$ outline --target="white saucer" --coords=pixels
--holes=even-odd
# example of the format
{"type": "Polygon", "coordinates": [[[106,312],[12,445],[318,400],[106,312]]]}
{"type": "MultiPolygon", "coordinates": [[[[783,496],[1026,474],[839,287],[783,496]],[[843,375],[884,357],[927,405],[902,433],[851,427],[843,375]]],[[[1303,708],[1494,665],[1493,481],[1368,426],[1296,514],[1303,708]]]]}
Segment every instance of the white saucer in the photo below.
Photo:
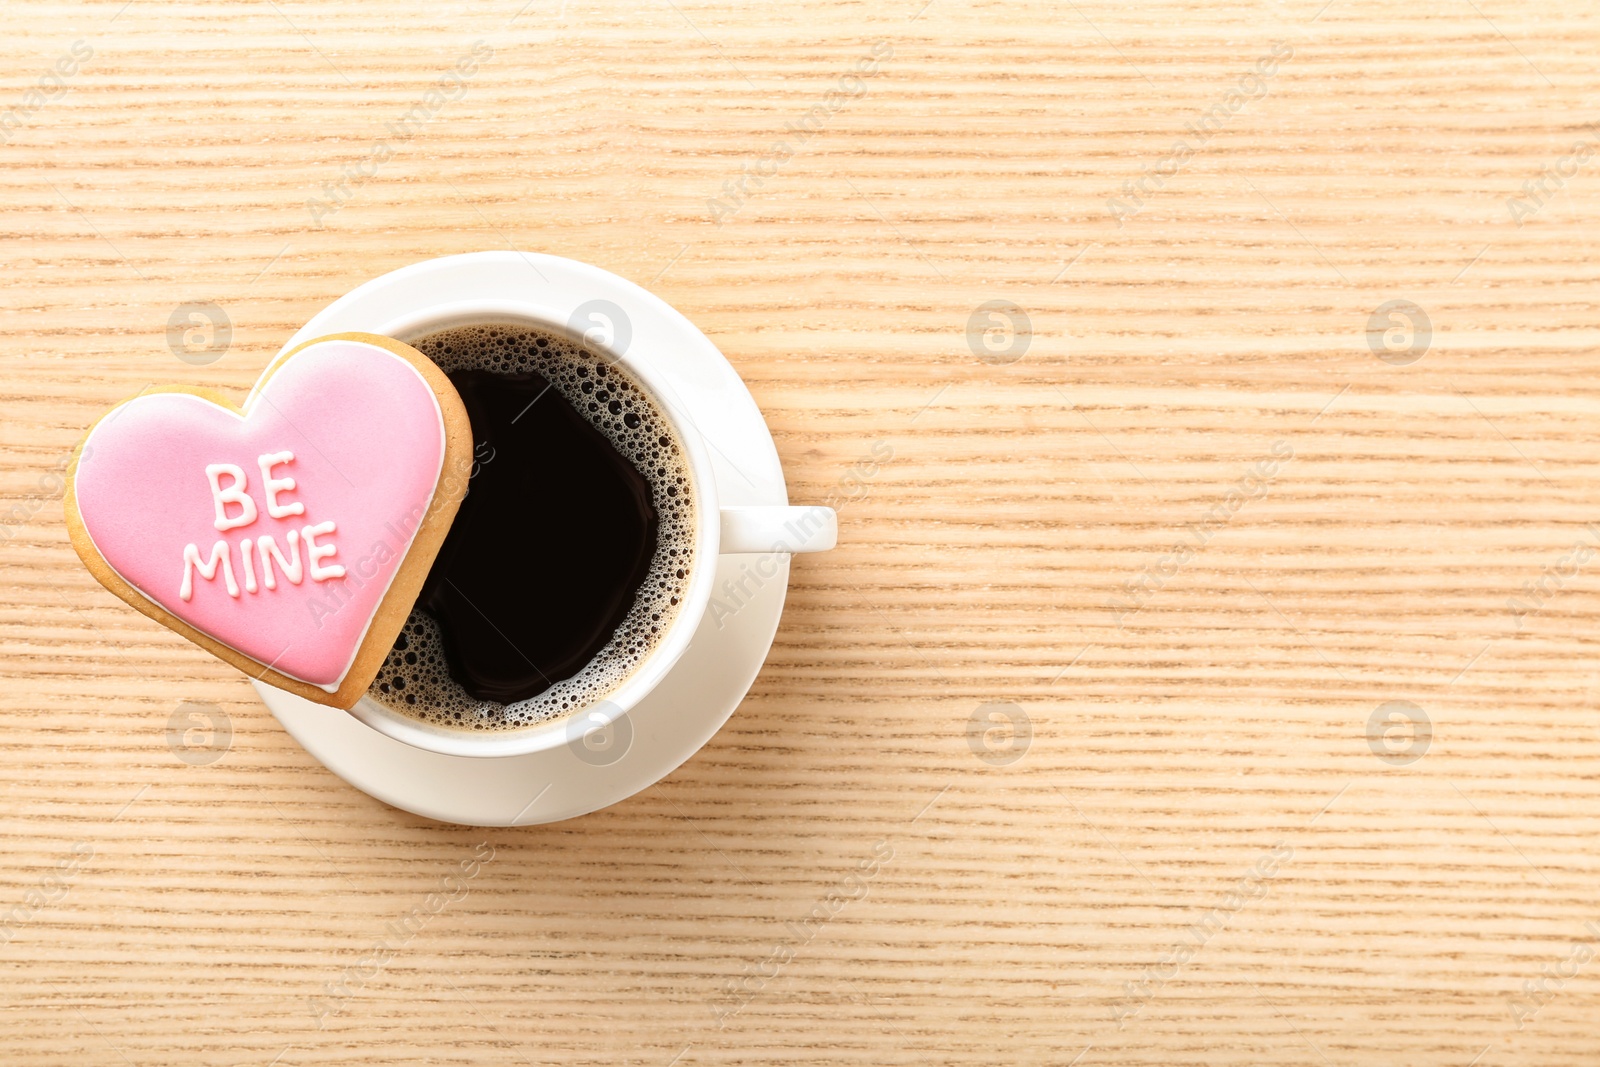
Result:
{"type": "MultiPolygon", "coordinates": [[[[652,785],[682,764],[709,740],[738,706],[760,670],[776,633],[787,587],[788,556],[770,559],[771,578],[751,579],[753,556],[726,554],[719,558],[713,608],[702,618],[689,649],[665,678],[633,711],[606,730],[549,751],[499,758],[449,756],[417,749],[378,733],[352,716],[257,682],[253,684],[272,713],[307,751],[343,780],[389,805],[438,821],[485,826],[531,825],[571,818],[616,803],[652,785]],[[742,580],[744,592],[724,593],[724,583],[742,580]]],[[[451,257],[418,263],[370,281],[321,311],[289,340],[285,350],[317,336],[348,331],[380,332],[403,313],[432,304],[485,300],[524,301],[568,310],[600,298],[626,309],[632,325],[631,353],[648,358],[669,376],[678,400],[711,447],[719,500],[726,505],[786,505],[788,496],[774,442],[752,397],[728,361],[691,322],[642,288],[599,268],[558,257],[508,252],[451,257]]]]}

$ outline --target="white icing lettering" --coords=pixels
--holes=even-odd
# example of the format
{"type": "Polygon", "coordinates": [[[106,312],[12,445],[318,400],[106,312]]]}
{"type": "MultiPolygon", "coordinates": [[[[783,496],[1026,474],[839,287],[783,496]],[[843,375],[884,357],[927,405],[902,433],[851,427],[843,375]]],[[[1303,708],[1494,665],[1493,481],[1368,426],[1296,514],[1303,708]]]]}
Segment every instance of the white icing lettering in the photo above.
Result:
{"type": "Polygon", "coordinates": [[[286,504],[279,504],[277,495],[279,493],[296,490],[297,484],[293,477],[273,478],[271,471],[274,466],[288,464],[294,460],[294,454],[288,450],[258,456],[258,465],[263,481],[263,488],[269,516],[279,518],[302,515],[305,509],[303,503],[297,501],[286,504]]]}
{"type": "MultiPolygon", "coordinates": [[[[331,520],[284,530],[276,537],[268,532],[239,541],[243,591],[255,595],[263,585],[267,591],[277,591],[279,575],[297,587],[308,577],[315,584],[348,578],[348,583],[329,587],[331,593],[348,596],[366,583],[349,575],[345,565],[326,561],[337,555],[336,524],[331,520]],[[287,548],[280,548],[278,537],[284,537],[287,548]]],[[[249,492],[247,475],[239,465],[218,462],[205,467],[215,509],[214,525],[220,532],[249,525],[264,516],[249,492]]],[[[179,595],[185,603],[193,599],[196,571],[204,581],[216,581],[219,568],[229,596],[237,599],[241,592],[232,557],[233,547],[225,540],[217,540],[204,557],[197,543],[188,544],[183,551],[184,573],[179,595]]],[[[299,488],[294,477],[274,475],[274,470],[295,462],[294,453],[284,450],[259,454],[257,460],[266,517],[282,519],[305,514],[306,504],[281,498],[299,488]]],[[[356,569],[369,581],[379,570],[370,557],[359,562],[356,569]]],[[[393,556],[379,541],[377,562],[380,566],[393,556]]]]}
{"type": "Polygon", "coordinates": [[[231,551],[227,541],[218,539],[214,545],[208,560],[202,561],[197,546],[193,543],[188,544],[183,551],[184,574],[180,590],[180,598],[186,602],[191,600],[193,593],[193,576],[196,569],[205,580],[214,580],[220,563],[229,596],[237,598],[240,594],[231,565],[231,551]]]}
{"type": "Polygon", "coordinates": [[[215,528],[220,531],[248,525],[257,519],[257,510],[253,501],[245,491],[247,483],[243,470],[237,464],[208,464],[205,469],[210,485],[215,507],[215,528]],[[230,518],[225,507],[230,503],[237,503],[242,509],[238,516],[230,518]],[[230,475],[234,482],[225,488],[220,483],[220,477],[225,474],[230,475]]]}
{"type": "Polygon", "coordinates": [[[302,527],[301,534],[306,546],[307,563],[311,580],[319,582],[342,577],[347,573],[342,565],[334,564],[324,567],[319,564],[318,560],[333,556],[337,550],[335,545],[318,546],[315,542],[316,537],[329,535],[336,532],[335,524],[330,520],[315,525],[302,527]]]}
{"type": "Polygon", "coordinates": [[[241,558],[244,574],[244,587],[246,591],[253,594],[257,592],[257,586],[252,551],[253,545],[251,539],[247,538],[241,542],[241,558]]]}
{"type": "Polygon", "coordinates": [[[299,550],[300,532],[292,529],[286,534],[290,558],[285,558],[271,535],[262,535],[256,543],[260,558],[263,583],[268,590],[275,590],[277,586],[273,566],[273,559],[291,584],[299,585],[303,578],[303,568],[299,550]]]}

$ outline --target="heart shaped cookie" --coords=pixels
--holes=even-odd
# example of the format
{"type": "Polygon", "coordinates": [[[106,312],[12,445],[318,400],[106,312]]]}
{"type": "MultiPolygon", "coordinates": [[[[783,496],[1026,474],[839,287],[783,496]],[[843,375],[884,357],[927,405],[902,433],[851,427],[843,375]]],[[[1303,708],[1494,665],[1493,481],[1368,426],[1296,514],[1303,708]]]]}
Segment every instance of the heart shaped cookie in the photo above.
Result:
{"type": "Polygon", "coordinates": [[[114,408],[90,429],[72,459],[65,502],[66,518],[77,553],[101,583],[133,607],[256,678],[324,704],[348,709],[364,694],[405,621],[468,486],[473,441],[466,411],[447,377],[424,355],[387,337],[343,333],[313,340],[275,359],[240,408],[207,391],[175,386],[141,395],[114,408]]]}

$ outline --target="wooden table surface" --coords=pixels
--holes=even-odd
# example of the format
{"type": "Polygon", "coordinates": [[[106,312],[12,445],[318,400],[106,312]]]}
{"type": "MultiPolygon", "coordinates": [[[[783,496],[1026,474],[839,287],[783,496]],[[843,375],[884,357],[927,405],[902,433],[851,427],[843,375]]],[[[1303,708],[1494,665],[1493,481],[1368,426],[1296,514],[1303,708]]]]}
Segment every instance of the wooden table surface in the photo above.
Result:
{"type": "Polygon", "coordinates": [[[6,0],[0,97],[0,636],[0,1059],[9,1064],[1235,1064],[1578,1065],[1600,1058],[1600,641],[1597,263],[1600,10],[1577,2],[1298,0],[1249,4],[862,2],[749,5],[473,0],[371,4],[6,0]],[[76,561],[62,524],[59,472],[96,413],[154,381],[245,391],[275,349],[318,309],[369,277],[435,255],[510,247],[573,256],[638,281],[683,311],[729,355],[771,422],[796,501],[840,506],[840,549],[797,561],[784,625],[753,692],[713,742],[658,787],[578,821],[514,831],[441,826],[387,807],[343,784],[291,741],[237,673],[115,601],[76,561]]]}

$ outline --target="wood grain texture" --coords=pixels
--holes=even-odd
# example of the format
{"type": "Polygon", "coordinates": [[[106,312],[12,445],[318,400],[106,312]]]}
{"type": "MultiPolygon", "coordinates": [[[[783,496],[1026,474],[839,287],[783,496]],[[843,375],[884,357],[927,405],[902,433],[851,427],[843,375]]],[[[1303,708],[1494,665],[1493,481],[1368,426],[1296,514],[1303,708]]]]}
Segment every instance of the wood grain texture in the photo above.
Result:
{"type": "Polygon", "coordinates": [[[9,0],[0,11],[0,209],[0,715],[0,1059],[17,1064],[1241,1064],[1580,1065],[1600,1057],[1600,858],[1597,493],[1600,159],[1575,160],[1574,143],[1600,144],[1600,14],[1589,4],[1455,0],[1116,5],[1102,2],[738,5],[436,0],[369,5],[9,0]],[[753,693],[711,745],[660,785],[607,811],[554,827],[488,832],[426,823],[353,792],[298,749],[234,672],[104,593],[75,560],[62,521],[58,473],[97,413],[152,381],[244,392],[295,327],[362,280],[429,256],[508,246],[582,258],[650,287],[727,352],[771,420],[796,501],[840,504],[841,548],[798,561],[782,631],[753,693]],[[1426,354],[1405,366],[1376,357],[1368,320],[1389,300],[1410,300],[1429,317],[1426,354]],[[182,362],[167,338],[174,309],[208,302],[226,310],[232,339],[215,362],[182,362]],[[1012,301],[1032,324],[1021,359],[980,358],[968,321],[989,300],[1012,301]],[[480,41],[494,51],[435,108],[427,93],[480,41]],[[187,714],[209,704],[227,714],[232,736],[181,735],[187,714]],[[59,89],[27,93],[80,40],[92,53],[59,89]],[[1380,736],[1391,700],[1427,715],[1429,732],[1380,736]],[[778,165],[771,147],[821,106],[814,130],[778,165]],[[385,138],[395,152],[361,181],[344,178],[385,138]],[[438,912],[428,895],[491,849],[438,912]],[[1211,131],[1180,165],[1170,153],[1194,122],[1211,131]]]}

